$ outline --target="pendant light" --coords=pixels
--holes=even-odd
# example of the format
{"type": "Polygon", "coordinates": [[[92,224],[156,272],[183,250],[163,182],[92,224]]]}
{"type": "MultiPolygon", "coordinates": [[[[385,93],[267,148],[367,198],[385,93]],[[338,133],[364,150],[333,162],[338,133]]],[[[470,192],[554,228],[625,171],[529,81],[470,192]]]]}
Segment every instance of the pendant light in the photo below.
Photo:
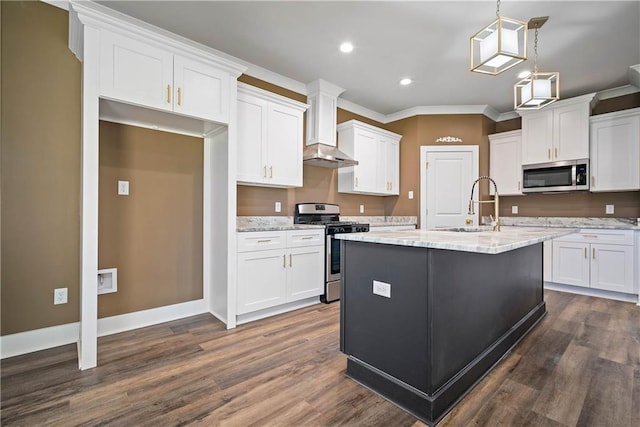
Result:
{"type": "Polygon", "coordinates": [[[510,68],[527,59],[526,51],[527,45],[527,23],[517,20],[500,16],[500,0],[498,0],[496,12],[497,19],[479,31],[470,38],[470,71],[493,75],[496,75],[510,68]]]}
{"type": "Polygon", "coordinates": [[[516,110],[534,110],[539,109],[554,102],[559,99],[559,72],[538,72],[537,61],[538,29],[546,22],[549,17],[539,17],[533,18],[529,21],[529,27],[535,29],[534,44],[534,71],[527,77],[521,80],[514,85],[514,106],[516,110]]]}

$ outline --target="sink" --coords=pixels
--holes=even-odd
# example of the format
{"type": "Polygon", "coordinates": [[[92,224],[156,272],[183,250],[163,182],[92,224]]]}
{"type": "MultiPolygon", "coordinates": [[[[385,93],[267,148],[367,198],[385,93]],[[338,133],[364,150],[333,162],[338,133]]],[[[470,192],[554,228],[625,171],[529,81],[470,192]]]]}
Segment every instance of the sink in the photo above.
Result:
{"type": "Polygon", "coordinates": [[[460,232],[477,232],[492,231],[492,227],[490,226],[478,226],[474,227],[437,227],[429,230],[432,231],[439,231],[460,232]]]}

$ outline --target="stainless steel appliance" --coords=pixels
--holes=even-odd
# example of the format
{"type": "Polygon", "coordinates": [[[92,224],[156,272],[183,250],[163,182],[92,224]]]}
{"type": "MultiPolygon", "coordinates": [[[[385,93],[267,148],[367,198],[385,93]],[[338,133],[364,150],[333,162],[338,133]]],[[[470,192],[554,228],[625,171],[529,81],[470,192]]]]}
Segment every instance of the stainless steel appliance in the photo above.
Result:
{"type": "Polygon", "coordinates": [[[581,159],[579,160],[546,163],[531,165],[523,165],[522,169],[523,179],[523,193],[568,191],[585,190],[589,189],[589,159],[581,159]]]}
{"type": "Polygon", "coordinates": [[[365,232],[369,232],[369,224],[340,221],[339,217],[340,213],[339,206],[335,204],[321,203],[301,203],[295,205],[294,224],[312,224],[325,225],[326,244],[325,245],[325,257],[326,261],[325,270],[325,290],[321,298],[323,302],[328,303],[340,299],[340,240],[336,239],[334,235],[344,233],[365,232]]]}

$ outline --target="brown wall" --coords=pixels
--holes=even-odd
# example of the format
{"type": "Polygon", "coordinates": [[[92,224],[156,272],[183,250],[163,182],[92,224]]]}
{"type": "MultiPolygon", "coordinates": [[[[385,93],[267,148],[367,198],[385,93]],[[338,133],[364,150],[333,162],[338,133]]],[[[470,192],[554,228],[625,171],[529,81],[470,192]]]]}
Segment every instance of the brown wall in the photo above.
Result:
{"type": "Polygon", "coordinates": [[[203,204],[203,139],[100,121],[99,215],[99,268],[118,268],[118,292],[99,296],[98,307],[99,318],[168,305],[202,298],[203,262],[202,242],[203,204]],[[118,180],[130,181],[130,196],[118,196],[117,191],[118,180]]]}
{"type": "Polygon", "coordinates": [[[65,11],[40,2],[0,2],[2,31],[1,62],[2,109],[1,150],[2,238],[1,335],[79,321],[79,261],[80,125],[80,64],[68,49],[68,17],[65,11]],[[53,288],[68,287],[68,304],[53,306],[53,288]]]}

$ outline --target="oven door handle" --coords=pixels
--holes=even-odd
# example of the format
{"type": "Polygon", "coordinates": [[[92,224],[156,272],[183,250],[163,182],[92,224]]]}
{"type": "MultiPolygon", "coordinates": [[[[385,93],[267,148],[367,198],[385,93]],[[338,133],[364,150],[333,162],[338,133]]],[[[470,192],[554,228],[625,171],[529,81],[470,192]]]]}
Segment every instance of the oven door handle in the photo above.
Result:
{"type": "Polygon", "coordinates": [[[326,256],[325,277],[325,282],[329,280],[329,276],[331,275],[331,271],[332,249],[332,236],[327,234],[326,239],[326,256]]]}

